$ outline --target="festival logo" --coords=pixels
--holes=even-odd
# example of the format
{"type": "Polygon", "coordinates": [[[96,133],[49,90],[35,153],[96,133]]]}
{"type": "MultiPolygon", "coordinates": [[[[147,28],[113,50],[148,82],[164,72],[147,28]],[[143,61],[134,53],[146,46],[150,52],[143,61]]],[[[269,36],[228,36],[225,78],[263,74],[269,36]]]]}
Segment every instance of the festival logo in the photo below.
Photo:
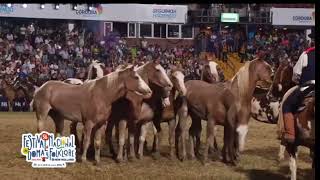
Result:
{"type": "Polygon", "coordinates": [[[171,19],[176,18],[176,13],[177,15],[176,9],[169,8],[171,9],[165,8],[166,9],[162,8],[154,8],[153,11],[153,18],[171,19]]]}
{"type": "Polygon", "coordinates": [[[0,14],[8,14],[13,13],[14,9],[13,6],[9,7],[8,6],[3,4],[4,5],[0,5],[0,14]]]}
{"type": "Polygon", "coordinates": [[[97,7],[93,7],[93,9],[92,10],[84,9],[80,9],[75,11],[75,12],[77,15],[81,15],[85,17],[89,17],[98,16],[102,14],[103,12],[103,8],[100,3],[97,7]]]}
{"type": "Polygon", "coordinates": [[[26,156],[26,162],[32,162],[32,168],[65,168],[67,163],[72,163],[76,162],[76,153],[75,138],[73,134],[68,137],[57,137],[55,138],[53,133],[49,133],[44,131],[39,134],[32,135],[31,133],[25,134],[22,135],[22,146],[21,151],[22,155],[26,156]]]}

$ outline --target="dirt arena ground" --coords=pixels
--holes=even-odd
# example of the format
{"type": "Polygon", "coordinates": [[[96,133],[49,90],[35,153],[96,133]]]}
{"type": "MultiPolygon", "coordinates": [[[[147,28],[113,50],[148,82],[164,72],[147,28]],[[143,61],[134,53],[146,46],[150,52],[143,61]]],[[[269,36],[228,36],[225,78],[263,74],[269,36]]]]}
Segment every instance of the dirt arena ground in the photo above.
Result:
{"type": "MultiPolygon", "coordinates": [[[[276,126],[257,122],[251,120],[246,146],[246,150],[242,153],[240,163],[235,167],[230,167],[225,165],[218,160],[211,161],[210,165],[204,167],[199,160],[182,162],[178,161],[177,159],[172,161],[167,158],[169,153],[167,124],[163,124],[164,129],[161,144],[161,153],[162,157],[158,160],[154,160],[148,155],[142,160],[136,160],[133,162],[118,164],[108,156],[107,149],[104,148],[102,154],[102,165],[100,169],[92,165],[92,163],[86,164],[77,163],[73,164],[67,164],[67,168],[63,169],[32,169],[31,163],[27,163],[24,157],[20,154],[21,144],[21,134],[29,132],[35,133],[36,129],[35,115],[32,113],[0,113],[0,179],[4,180],[9,179],[81,179],[142,179],[195,179],[240,180],[261,180],[266,179],[270,180],[287,179],[289,171],[287,159],[278,164],[277,157],[279,141],[276,138],[276,126]]],[[[309,151],[304,148],[300,148],[298,163],[298,179],[311,179],[311,161],[309,157],[309,151]]],[[[219,127],[218,132],[218,137],[220,148],[222,144],[223,129],[219,127]]],[[[53,131],[53,124],[51,119],[47,119],[48,131],[53,131]]],[[[65,122],[65,133],[69,135],[69,122],[65,122]]],[[[205,142],[205,132],[203,132],[202,143],[205,142]]]]}

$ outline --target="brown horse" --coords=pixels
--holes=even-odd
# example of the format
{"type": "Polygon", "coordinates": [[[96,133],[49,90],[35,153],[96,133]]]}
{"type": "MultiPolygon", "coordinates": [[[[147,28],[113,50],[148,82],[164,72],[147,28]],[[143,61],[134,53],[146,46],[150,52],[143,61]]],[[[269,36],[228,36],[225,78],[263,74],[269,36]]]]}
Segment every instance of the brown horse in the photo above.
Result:
{"type": "Polygon", "coordinates": [[[263,92],[260,94],[254,94],[254,98],[252,100],[251,117],[258,121],[266,123],[275,124],[277,123],[278,119],[280,103],[284,94],[292,87],[294,86],[294,82],[292,81],[293,69],[293,64],[287,59],[283,59],[280,63],[274,75],[274,79],[272,84],[267,92],[263,92]]]}
{"type": "Polygon", "coordinates": [[[160,123],[167,122],[169,126],[169,134],[170,154],[170,158],[174,158],[175,154],[175,134],[176,122],[177,106],[175,101],[177,96],[186,96],[186,88],[184,82],[184,77],[183,70],[174,66],[171,66],[170,78],[173,84],[173,88],[172,89],[169,97],[170,101],[170,106],[165,107],[161,106],[161,103],[155,103],[158,104],[152,107],[147,103],[143,103],[141,111],[139,120],[144,122],[141,126],[141,130],[139,140],[138,157],[141,158],[143,157],[143,150],[146,137],[147,133],[147,126],[153,123],[156,129],[154,129],[155,134],[154,141],[154,146],[153,144],[155,155],[159,155],[159,144],[161,128],[160,123]],[[149,122],[150,123],[145,123],[145,122],[149,122]]]}
{"type": "MultiPolygon", "coordinates": [[[[272,71],[271,66],[264,61],[260,59],[256,59],[246,63],[244,66],[240,68],[237,74],[229,81],[223,83],[223,86],[231,90],[231,91],[235,97],[237,117],[236,127],[237,127],[238,138],[237,142],[239,143],[239,147],[237,147],[237,151],[243,151],[245,142],[245,138],[248,131],[248,124],[250,116],[251,106],[251,102],[254,90],[258,81],[266,81],[270,83],[273,81],[271,81],[272,71]]],[[[201,122],[198,117],[196,121],[193,120],[192,126],[190,127],[190,131],[192,138],[195,137],[196,149],[197,154],[198,152],[200,143],[201,127],[201,122]]]]}
{"type": "MultiPolygon", "coordinates": [[[[214,128],[216,124],[221,125],[225,127],[224,144],[223,153],[224,161],[234,164],[236,156],[234,147],[235,141],[234,139],[236,134],[236,109],[235,98],[232,92],[221,84],[210,84],[203,81],[195,80],[190,80],[185,83],[187,90],[186,99],[187,103],[182,106],[188,105],[183,109],[188,111],[181,114],[185,117],[180,117],[180,121],[185,121],[178,123],[184,123],[184,126],[186,126],[185,122],[187,115],[190,115],[192,119],[192,124],[189,132],[190,134],[190,150],[191,158],[195,158],[194,151],[194,138],[196,134],[201,133],[201,119],[207,120],[207,138],[204,155],[204,162],[207,163],[209,147],[213,145],[214,135],[215,131],[214,128]]],[[[184,150],[185,146],[182,141],[183,150],[182,148],[182,155],[181,159],[184,160],[186,157],[186,151],[184,150]]],[[[187,133],[182,133],[187,129],[182,127],[181,136],[181,141],[187,133]]],[[[197,147],[200,144],[196,144],[197,147]]]]}
{"type": "MultiPolygon", "coordinates": [[[[285,144],[281,142],[279,155],[282,160],[283,158],[284,150],[287,150],[290,158],[289,163],[291,174],[291,180],[296,180],[296,172],[297,168],[296,161],[297,156],[298,146],[304,146],[310,149],[311,157],[313,160],[312,166],[314,171],[314,164],[315,162],[313,153],[315,146],[315,102],[314,91],[312,95],[305,98],[303,104],[305,106],[302,110],[298,110],[294,115],[295,119],[295,126],[296,136],[294,144],[285,144]]],[[[286,99],[298,86],[295,86],[288,91],[285,95],[281,103],[282,104],[286,99]]],[[[279,122],[278,122],[280,133],[284,132],[282,116],[279,116],[279,122]]],[[[282,113],[281,109],[279,113],[282,113]]]]}
{"type": "Polygon", "coordinates": [[[79,86],[67,84],[59,81],[49,81],[42,85],[36,93],[35,93],[32,105],[36,112],[38,130],[36,131],[41,132],[44,128],[44,124],[48,114],[54,120],[56,127],[56,132],[62,134],[64,119],[67,119],[72,121],[83,122],[84,126],[83,135],[84,133],[83,146],[83,150],[81,159],[84,163],[86,160],[87,151],[90,141],[91,131],[96,132],[94,134],[95,157],[96,163],[100,163],[100,149],[102,132],[104,132],[111,112],[112,103],[124,96],[126,93],[131,92],[135,93],[140,96],[149,96],[153,93],[149,87],[135,71],[133,65],[123,70],[114,72],[96,80],[92,80],[84,84],[79,86]]]}
{"type": "Polygon", "coordinates": [[[133,158],[135,157],[134,146],[134,136],[136,133],[136,126],[140,118],[139,118],[143,102],[145,102],[150,105],[160,101],[161,106],[170,106],[169,93],[161,93],[164,92],[169,92],[172,88],[173,85],[162,66],[156,61],[152,61],[143,65],[138,68],[137,72],[148,85],[149,85],[153,92],[152,96],[149,98],[144,100],[144,99],[132,93],[127,93],[126,98],[122,98],[112,104],[112,112],[110,118],[110,122],[107,127],[106,134],[106,141],[108,145],[109,143],[111,153],[115,155],[113,147],[111,142],[112,132],[114,125],[119,125],[119,138],[118,151],[116,159],[119,163],[123,161],[123,149],[125,142],[125,131],[128,123],[129,136],[130,144],[130,157],[133,158]]]}

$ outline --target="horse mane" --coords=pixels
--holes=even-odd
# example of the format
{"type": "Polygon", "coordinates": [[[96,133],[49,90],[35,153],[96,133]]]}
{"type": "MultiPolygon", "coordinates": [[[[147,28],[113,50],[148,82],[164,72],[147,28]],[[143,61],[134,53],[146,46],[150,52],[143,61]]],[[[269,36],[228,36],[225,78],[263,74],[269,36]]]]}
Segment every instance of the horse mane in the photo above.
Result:
{"type": "Polygon", "coordinates": [[[238,88],[238,93],[239,97],[242,97],[248,93],[249,83],[250,82],[249,79],[250,78],[249,69],[251,62],[254,62],[253,61],[249,62],[246,62],[244,66],[243,65],[231,80],[232,84],[238,83],[236,84],[238,88]]]}
{"type": "Polygon", "coordinates": [[[130,68],[132,68],[133,65],[127,65],[126,67],[122,67],[115,71],[110,73],[107,75],[97,79],[92,80],[89,82],[93,82],[93,84],[97,83],[98,82],[102,82],[107,85],[103,88],[113,88],[119,86],[120,83],[119,78],[120,73],[124,72],[125,71],[130,68]]]}

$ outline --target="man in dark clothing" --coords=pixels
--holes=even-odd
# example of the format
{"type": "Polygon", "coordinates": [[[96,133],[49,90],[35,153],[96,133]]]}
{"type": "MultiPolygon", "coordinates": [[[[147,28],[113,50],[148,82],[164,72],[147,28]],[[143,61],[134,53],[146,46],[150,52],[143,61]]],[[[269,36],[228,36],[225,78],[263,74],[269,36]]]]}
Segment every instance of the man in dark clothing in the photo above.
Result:
{"type": "Polygon", "coordinates": [[[1,90],[0,95],[0,112],[8,112],[9,110],[9,102],[7,97],[3,96],[3,92],[1,90]]]}
{"type": "MultiPolygon", "coordinates": [[[[284,120],[284,128],[285,132],[284,133],[283,138],[285,142],[290,144],[294,143],[295,139],[294,114],[298,109],[305,96],[307,95],[315,89],[315,47],[313,46],[302,53],[298,61],[293,69],[293,82],[297,82],[298,86],[287,98],[283,103],[282,108],[284,120]]],[[[314,31],[308,36],[312,39],[314,39],[314,31]]]]}

